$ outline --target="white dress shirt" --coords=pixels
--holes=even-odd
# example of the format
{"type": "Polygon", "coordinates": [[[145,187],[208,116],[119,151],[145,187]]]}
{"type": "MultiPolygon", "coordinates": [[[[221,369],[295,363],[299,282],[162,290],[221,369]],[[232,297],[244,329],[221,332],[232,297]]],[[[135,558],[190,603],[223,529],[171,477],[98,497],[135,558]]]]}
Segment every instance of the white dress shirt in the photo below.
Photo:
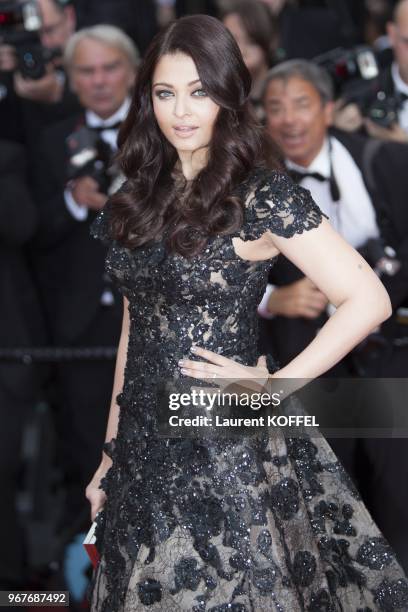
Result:
{"type": "Polygon", "coordinates": [[[303,179],[300,184],[311,192],[313,198],[324,213],[328,215],[330,222],[336,231],[350,244],[355,248],[359,248],[370,238],[377,238],[379,234],[374,207],[363,180],[362,174],[348,150],[339,140],[331,136],[331,156],[329,150],[329,138],[326,139],[319,153],[307,168],[301,167],[288,160],[286,164],[288,168],[292,168],[302,172],[318,172],[326,178],[330,178],[330,157],[332,162],[333,172],[340,190],[340,199],[337,203],[332,200],[329,181],[322,182],[310,177],[303,179]]]}
{"type": "MultiPolygon", "coordinates": [[[[399,92],[408,95],[408,85],[401,77],[398,66],[396,62],[394,62],[391,68],[391,72],[395,88],[399,92]]],[[[399,112],[399,123],[402,128],[408,133],[408,99],[403,104],[401,109],[399,112]]]]}
{"type": "MultiPolygon", "coordinates": [[[[126,98],[122,105],[120,107],[112,116],[107,119],[102,119],[95,113],[89,109],[85,111],[85,117],[86,125],[90,127],[105,127],[101,133],[101,137],[106,143],[110,145],[113,151],[117,151],[117,141],[118,129],[110,129],[110,127],[125,119],[129,109],[130,103],[130,98],[126,98]]],[[[83,221],[87,219],[88,215],[88,207],[78,204],[73,197],[70,189],[68,187],[64,192],[65,203],[68,210],[77,221],[83,221]]]]}
{"type": "MultiPolygon", "coordinates": [[[[334,202],[331,196],[329,180],[323,182],[308,176],[299,183],[311,192],[312,197],[324,213],[328,215],[329,221],[337,232],[350,244],[355,248],[362,246],[368,239],[380,237],[374,208],[369,194],[365,186],[361,172],[351,155],[342,143],[331,135],[325,141],[319,153],[308,167],[302,167],[286,159],[286,167],[303,172],[316,172],[329,179],[331,171],[330,166],[331,161],[334,175],[340,190],[340,198],[339,202],[334,202]]],[[[274,317],[267,310],[268,299],[273,289],[273,285],[269,285],[259,306],[258,313],[265,318],[274,317]]]]}

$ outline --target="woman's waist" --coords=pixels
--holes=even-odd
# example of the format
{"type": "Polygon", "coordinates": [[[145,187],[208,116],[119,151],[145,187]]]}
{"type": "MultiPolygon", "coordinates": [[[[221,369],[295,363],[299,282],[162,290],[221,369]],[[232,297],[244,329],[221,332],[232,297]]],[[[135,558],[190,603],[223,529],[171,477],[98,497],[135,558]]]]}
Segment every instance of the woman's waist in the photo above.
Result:
{"type": "Polygon", "coordinates": [[[129,368],[146,369],[164,370],[164,369],[173,371],[178,368],[178,363],[180,359],[196,359],[191,350],[193,346],[198,346],[217,354],[237,361],[246,365],[252,365],[250,362],[257,359],[259,355],[257,338],[252,337],[243,339],[225,339],[220,341],[208,340],[199,337],[196,339],[188,337],[183,339],[181,336],[178,340],[162,337],[160,342],[149,341],[143,342],[139,341],[132,344],[128,350],[127,365],[129,368]]]}
{"type": "Polygon", "coordinates": [[[244,319],[231,315],[227,317],[217,317],[202,313],[201,317],[189,317],[180,315],[173,319],[163,317],[158,321],[141,319],[132,322],[130,333],[130,342],[138,355],[148,355],[162,352],[170,355],[191,350],[192,345],[198,345],[218,353],[251,352],[258,343],[258,320],[256,316],[248,317],[244,319]]]}

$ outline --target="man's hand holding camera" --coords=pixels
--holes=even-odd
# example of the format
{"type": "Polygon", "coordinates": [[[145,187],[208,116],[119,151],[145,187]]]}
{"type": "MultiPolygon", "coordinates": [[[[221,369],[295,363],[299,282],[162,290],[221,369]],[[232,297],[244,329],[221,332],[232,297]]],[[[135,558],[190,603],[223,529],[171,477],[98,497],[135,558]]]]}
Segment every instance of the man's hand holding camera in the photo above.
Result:
{"type": "Polygon", "coordinates": [[[11,72],[16,69],[17,64],[17,60],[15,52],[14,47],[8,44],[3,44],[0,37],[0,72],[11,72]]]}
{"type": "Polygon", "coordinates": [[[84,176],[70,182],[69,187],[73,198],[78,205],[94,210],[101,210],[104,206],[107,199],[107,195],[100,192],[98,183],[95,179],[89,176],[84,176]]]}
{"type": "Polygon", "coordinates": [[[14,89],[16,94],[21,97],[34,102],[49,104],[59,103],[63,98],[65,78],[63,72],[59,67],[61,63],[61,56],[69,39],[75,30],[75,11],[69,0],[56,0],[52,2],[48,0],[12,0],[0,4],[0,71],[7,72],[14,72],[14,89]]]}
{"type": "Polygon", "coordinates": [[[13,72],[14,90],[19,97],[36,102],[53,104],[59,102],[62,97],[64,89],[64,77],[61,77],[52,61],[45,65],[45,75],[39,78],[30,78],[23,76],[19,70],[18,61],[15,48],[8,44],[2,44],[0,39],[0,71],[5,72],[13,72]]]}
{"type": "Polygon", "coordinates": [[[46,68],[46,74],[42,77],[38,79],[31,79],[25,78],[17,71],[14,76],[14,88],[17,95],[21,97],[35,102],[48,103],[52,104],[59,102],[62,98],[64,87],[64,79],[59,77],[59,75],[52,65],[48,64],[46,68]]]}

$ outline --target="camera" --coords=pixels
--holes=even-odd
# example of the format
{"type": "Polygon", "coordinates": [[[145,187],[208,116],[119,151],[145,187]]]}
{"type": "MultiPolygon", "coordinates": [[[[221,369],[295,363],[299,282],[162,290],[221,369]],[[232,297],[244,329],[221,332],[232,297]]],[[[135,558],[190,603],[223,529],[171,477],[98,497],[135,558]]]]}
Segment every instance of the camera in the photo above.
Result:
{"type": "Polygon", "coordinates": [[[401,269],[401,262],[397,259],[397,255],[394,249],[386,244],[382,239],[376,238],[368,240],[363,246],[358,249],[360,253],[366,260],[380,278],[382,276],[393,276],[401,269]]]}
{"type": "Polygon", "coordinates": [[[394,95],[388,95],[383,91],[379,90],[376,95],[376,99],[362,108],[364,115],[381,126],[387,128],[391,127],[393,124],[398,123],[398,113],[402,108],[404,101],[397,91],[394,95]]]}
{"type": "Polygon", "coordinates": [[[346,84],[355,81],[367,81],[378,77],[379,73],[378,64],[375,55],[370,47],[364,45],[360,45],[351,49],[347,49],[340,47],[318,56],[313,59],[313,61],[328,72],[332,78],[337,95],[341,94],[346,84]]]}
{"type": "Polygon", "coordinates": [[[67,173],[67,180],[71,181],[85,176],[89,176],[97,182],[101,193],[109,194],[110,189],[117,178],[118,170],[115,164],[112,164],[113,156],[113,152],[109,144],[102,140],[98,132],[86,126],[82,126],[68,137],[66,141],[69,159],[67,173]]]}
{"type": "Polygon", "coordinates": [[[15,0],[11,2],[0,2],[0,44],[6,44],[15,48],[18,69],[24,78],[36,80],[42,78],[46,73],[46,65],[54,58],[60,56],[62,52],[60,48],[49,49],[42,46],[39,33],[42,23],[36,0],[15,0]]]}
{"type": "Polygon", "coordinates": [[[350,50],[339,48],[314,58],[314,62],[326,69],[332,78],[335,88],[336,97],[342,97],[346,105],[352,103],[356,104],[363,115],[382,127],[387,128],[398,122],[398,114],[402,107],[404,101],[399,94],[389,95],[379,89],[378,83],[379,71],[377,60],[375,54],[368,46],[358,46],[350,50]]]}
{"type": "Polygon", "coordinates": [[[361,81],[354,83],[342,93],[342,97],[345,104],[355,103],[359,108],[363,115],[382,127],[387,128],[398,122],[398,115],[403,106],[404,100],[402,96],[397,92],[391,95],[384,92],[379,85],[378,78],[368,82],[361,81]]]}

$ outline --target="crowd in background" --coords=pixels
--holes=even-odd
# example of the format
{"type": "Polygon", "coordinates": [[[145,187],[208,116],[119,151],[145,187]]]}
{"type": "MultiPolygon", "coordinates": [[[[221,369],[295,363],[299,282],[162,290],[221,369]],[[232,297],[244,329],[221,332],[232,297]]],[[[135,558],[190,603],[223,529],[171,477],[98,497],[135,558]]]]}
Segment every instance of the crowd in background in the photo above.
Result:
{"type": "MultiPolygon", "coordinates": [[[[393,316],[329,372],[327,376],[408,378],[408,109],[408,0],[303,0],[41,0],[11,3],[0,0],[0,457],[0,590],[67,588],[71,591],[72,609],[83,607],[90,568],[80,545],[89,524],[89,508],[83,492],[99,461],[111,398],[115,354],[123,312],[123,301],[104,270],[106,247],[90,237],[91,222],[123,180],[114,160],[119,125],[126,115],[140,60],[154,34],[173,19],[189,13],[207,13],[220,18],[236,39],[252,77],[251,103],[270,138],[270,154],[310,193],[342,236],[363,254],[387,287],[393,306],[393,316]]],[[[333,446],[357,484],[371,513],[408,571],[408,531],[405,512],[408,500],[408,442],[403,439],[333,440],[333,446]]],[[[272,352],[283,366],[308,344],[331,314],[331,304],[311,281],[282,256],[271,271],[268,288],[258,310],[262,335],[261,352],[272,352]]]]}

